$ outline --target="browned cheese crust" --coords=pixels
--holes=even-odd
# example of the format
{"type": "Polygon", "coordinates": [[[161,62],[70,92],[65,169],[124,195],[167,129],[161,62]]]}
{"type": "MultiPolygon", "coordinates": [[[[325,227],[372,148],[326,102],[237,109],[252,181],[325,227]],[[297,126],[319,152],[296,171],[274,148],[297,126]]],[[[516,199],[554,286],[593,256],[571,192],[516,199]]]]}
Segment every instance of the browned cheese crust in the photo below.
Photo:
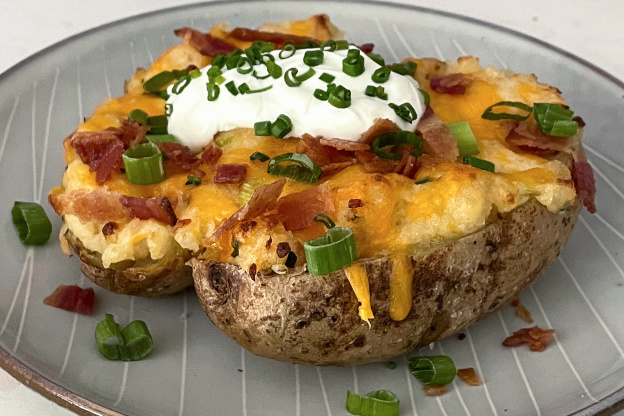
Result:
{"type": "Polygon", "coordinates": [[[532,199],[506,215],[501,215],[480,231],[462,238],[422,258],[414,258],[413,301],[409,315],[403,321],[394,321],[389,317],[391,264],[387,257],[364,260],[369,277],[372,309],[375,316],[370,326],[358,316],[358,302],[343,270],[324,276],[313,276],[300,267],[284,275],[257,275],[254,280],[237,266],[196,259],[191,260],[197,293],[204,309],[214,323],[242,346],[255,354],[293,363],[321,365],[349,365],[381,361],[421,347],[455,333],[499,309],[540,276],[554,261],[570,235],[581,209],[579,201],[567,211],[553,213],[532,199]]]}
{"type": "Polygon", "coordinates": [[[91,280],[98,285],[114,293],[146,297],[159,297],[169,295],[188,288],[193,284],[192,271],[191,267],[185,264],[190,257],[189,253],[181,249],[169,253],[161,259],[155,260],[147,260],[139,262],[130,261],[114,264],[107,268],[103,267],[100,253],[86,249],[81,242],[71,231],[67,230],[64,237],[79,257],[81,262],[81,271],[91,280]]]}

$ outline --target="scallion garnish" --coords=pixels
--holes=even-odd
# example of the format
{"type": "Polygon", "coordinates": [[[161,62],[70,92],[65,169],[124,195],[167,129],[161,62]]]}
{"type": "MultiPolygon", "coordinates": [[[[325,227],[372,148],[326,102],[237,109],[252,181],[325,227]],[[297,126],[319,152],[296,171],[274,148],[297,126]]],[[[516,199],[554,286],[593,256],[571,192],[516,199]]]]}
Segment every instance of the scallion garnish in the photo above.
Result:
{"type": "Polygon", "coordinates": [[[326,275],[342,268],[357,259],[357,253],[354,233],[351,229],[343,227],[335,227],[328,230],[326,235],[303,243],[307,265],[309,273],[316,275],[326,275]]]}
{"type": "Polygon", "coordinates": [[[374,71],[373,75],[371,77],[372,81],[378,83],[385,83],[389,78],[391,74],[391,69],[385,66],[381,66],[381,67],[374,71]]]}
{"type": "Polygon", "coordinates": [[[534,117],[540,129],[545,133],[552,136],[565,137],[570,137],[577,133],[578,127],[578,121],[572,120],[574,113],[573,111],[565,108],[558,104],[550,103],[534,103],[533,111],[534,113],[534,117]]]}
{"type": "Polygon", "coordinates": [[[390,68],[392,72],[394,72],[401,75],[408,75],[413,77],[416,73],[417,65],[415,62],[409,61],[407,61],[403,63],[398,63],[392,64],[390,68]]]}
{"type": "Polygon", "coordinates": [[[188,175],[187,178],[185,185],[191,185],[199,186],[201,183],[201,178],[193,175],[188,175]]]}
{"type": "Polygon", "coordinates": [[[235,84],[234,81],[230,81],[225,84],[226,89],[234,96],[238,95],[239,93],[238,89],[235,84]]]}
{"type": "Polygon", "coordinates": [[[219,54],[212,58],[211,65],[215,67],[223,68],[223,65],[224,67],[226,61],[226,57],[223,55],[219,54]]]}
{"type": "Polygon", "coordinates": [[[261,162],[265,162],[269,160],[271,158],[270,157],[263,153],[258,151],[255,152],[250,155],[250,160],[258,160],[261,162]]]}
{"type": "Polygon", "coordinates": [[[193,79],[199,78],[201,75],[201,71],[198,69],[196,68],[189,72],[189,76],[193,79]]]}
{"type": "Polygon", "coordinates": [[[284,80],[287,86],[292,87],[296,87],[300,86],[302,82],[298,79],[296,75],[297,75],[298,71],[296,68],[289,68],[284,74],[284,80]]]}
{"type": "Polygon", "coordinates": [[[313,219],[314,222],[319,222],[325,225],[326,228],[329,229],[333,228],[337,225],[335,223],[330,217],[323,213],[318,213],[313,219]]]}
{"type": "Polygon", "coordinates": [[[462,161],[465,164],[487,171],[491,172],[495,172],[495,164],[486,160],[481,159],[473,156],[464,156],[462,161]]]}
{"type": "Polygon", "coordinates": [[[133,321],[121,330],[114,318],[112,314],[106,314],[104,320],[97,324],[95,331],[95,338],[99,351],[107,358],[111,360],[134,361],[139,360],[147,356],[153,350],[153,340],[145,322],[138,320],[133,321]]]}
{"type": "Polygon", "coordinates": [[[122,156],[127,177],[130,183],[141,185],[145,185],[158,183],[165,179],[166,175],[163,166],[163,155],[156,144],[147,142],[130,148],[124,152],[122,156]]]}
{"type": "Polygon", "coordinates": [[[430,102],[430,97],[429,93],[425,90],[423,89],[419,89],[420,92],[423,97],[425,106],[429,106],[430,102]]]}
{"type": "Polygon", "coordinates": [[[177,142],[176,137],[170,134],[146,134],[145,137],[146,141],[151,143],[166,142],[177,142]]]}
{"type": "Polygon", "coordinates": [[[311,183],[317,182],[322,173],[322,169],[306,155],[297,153],[287,153],[275,157],[269,161],[267,172],[276,176],[287,177],[299,181],[311,183]]]}
{"type": "Polygon", "coordinates": [[[186,75],[184,75],[174,84],[172,88],[172,92],[175,94],[179,94],[187,87],[191,80],[190,76],[186,75]]]}
{"type": "Polygon", "coordinates": [[[336,43],[336,50],[344,50],[349,48],[349,44],[348,41],[344,40],[337,40],[336,43]]]}
{"type": "Polygon", "coordinates": [[[272,88],[274,86],[272,85],[271,85],[261,88],[253,90],[249,87],[247,83],[242,83],[238,88],[240,94],[250,94],[263,92],[268,90],[272,88]]]}
{"type": "Polygon", "coordinates": [[[219,97],[220,93],[220,88],[218,84],[211,82],[210,82],[206,84],[207,92],[207,100],[210,101],[214,101],[219,97]]]}
{"type": "Polygon", "coordinates": [[[383,67],[385,67],[385,59],[380,55],[372,52],[370,52],[366,54],[368,57],[378,64],[383,67]]]}
{"type": "Polygon", "coordinates": [[[407,145],[412,147],[410,154],[416,157],[421,156],[423,149],[423,140],[417,135],[410,131],[400,131],[396,132],[386,132],[376,137],[371,144],[371,152],[372,152],[379,157],[392,160],[400,160],[403,154],[402,151],[396,152],[392,152],[393,148],[399,145],[407,145]],[[391,149],[387,151],[383,149],[386,148],[391,149]]]}
{"type": "Polygon", "coordinates": [[[415,182],[416,185],[420,185],[431,182],[434,180],[431,177],[427,176],[415,182]]]}
{"type": "Polygon", "coordinates": [[[257,79],[261,80],[269,78],[270,75],[267,71],[267,74],[265,75],[260,76],[255,68],[252,73],[252,76],[257,79]]]}
{"type": "Polygon", "coordinates": [[[314,97],[322,101],[324,101],[328,100],[329,94],[328,92],[321,89],[315,89],[314,93],[313,94],[314,97]]]}
{"type": "Polygon", "coordinates": [[[168,128],[168,120],[167,116],[163,114],[163,115],[154,116],[148,117],[147,121],[147,125],[150,126],[150,133],[159,135],[160,134],[168,134],[167,126],[168,128]]]}
{"type": "Polygon", "coordinates": [[[335,80],[335,76],[332,75],[328,73],[324,73],[319,76],[319,78],[320,80],[328,84],[333,82],[335,80]]]}
{"type": "Polygon", "coordinates": [[[247,74],[253,71],[253,64],[251,60],[247,57],[240,57],[240,58],[237,63],[236,68],[238,73],[243,74],[247,74]]]}
{"type": "Polygon", "coordinates": [[[313,68],[309,68],[305,73],[299,76],[297,76],[297,80],[301,82],[303,82],[309,79],[315,75],[316,73],[316,72],[313,68]]]}
{"type": "Polygon", "coordinates": [[[400,402],[397,396],[392,392],[388,390],[377,390],[362,396],[347,390],[346,410],[353,415],[364,416],[399,416],[400,402]]]}
{"type": "Polygon", "coordinates": [[[277,138],[282,138],[286,136],[292,129],[292,122],[290,118],[284,114],[280,114],[277,118],[271,125],[270,129],[271,135],[277,138]]]}
{"type": "Polygon", "coordinates": [[[355,77],[361,75],[365,71],[365,67],[364,58],[360,54],[359,49],[350,49],[348,52],[347,57],[342,60],[342,71],[346,74],[355,77]]]}
{"type": "Polygon", "coordinates": [[[168,102],[165,106],[165,115],[169,117],[170,116],[172,115],[173,109],[173,104],[169,103],[168,102]]]}
{"type": "Polygon", "coordinates": [[[279,53],[278,55],[280,59],[286,59],[291,57],[295,54],[296,50],[296,46],[292,44],[288,44],[283,47],[283,48],[279,53]]]}
{"type": "Polygon", "coordinates": [[[216,66],[212,66],[207,72],[207,74],[209,82],[215,82],[217,78],[218,78],[222,76],[222,72],[221,68],[216,66]]]}
{"type": "Polygon", "coordinates": [[[242,52],[240,49],[234,50],[236,51],[231,52],[226,56],[225,65],[228,70],[230,70],[237,67],[238,62],[241,58],[242,52]]]}
{"type": "Polygon", "coordinates": [[[264,41],[260,40],[257,40],[252,43],[251,47],[257,50],[262,53],[269,52],[274,50],[276,46],[273,42],[264,41]]]}
{"type": "Polygon", "coordinates": [[[269,75],[275,79],[277,79],[282,76],[283,71],[282,67],[273,61],[267,61],[266,64],[267,70],[269,75]]]}
{"type": "Polygon", "coordinates": [[[376,90],[376,86],[372,85],[368,85],[365,90],[365,95],[372,97],[375,97],[376,90]]]}
{"type": "Polygon", "coordinates": [[[329,39],[321,43],[320,48],[321,51],[328,51],[332,52],[336,50],[336,42],[333,40],[329,39]]]}
{"type": "Polygon", "coordinates": [[[42,206],[34,202],[25,202],[15,201],[11,212],[13,224],[18,234],[20,240],[23,244],[30,245],[41,245],[46,243],[49,239],[52,232],[52,226],[50,221],[42,206]]]}
{"type": "Polygon", "coordinates": [[[255,122],[254,125],[254,134],[257,136],[270,136],[271,134],[271,122],[269,121],[261,121],[259,122],[255,122]]]}
{"type": "Polygon", "coordinates": [[[303,63],[311,67],[316,66],[317,66],[323,63],[324,57],[323,51],[321,50],[313,50],[309,51],[306,51],[303,58],[303,63]]]}
{"type": "Polygon", "coordinates": [[[417,117],[416,111],[411,104],[407,102],[399,105],[392,103],[388,104],[395,112],[399,117],[408,122],[412,123],[417,117]]]}
{"type": "Polygon", "coordinates": [[[329,91],[328,102],[335,107],[340,108],[348,108],[351,104],[351,91],[343,86],[342,85],[338,85],[329,91]]]}
{"type": "Polygon", "coordinates": [[[148,118],[149,118],[148,114],[144,111],[140,109],[134,109],[129,113],[128,118],[128,119],[136,122],[142,125],[148,125],[148,118]]]}
{"type": "Polygon", "coordinates": [[[521,102],[513,101],[501,101],[488,107],[481,116],[483,119],[494,120],[509,119],[513,120],[522,121],[526,120],[530,115],[532,111],[532,107],[528,105],[521,102]],[[525,115],[519,114],[505,113],[501,112],[501,113],[494,112],[495,107],[507,107],[516,108],[528,113],[525,115]]]}
{"type": "Polygon", "coordinates": [[[457,372],[455,365],[450,357],[442,355],[436,356],[421,356],[410,358],[408,361],[408,367],[411,373],[422,383],[426,385],[433,385],[437,386],[450,384],[454,379],[457,372]]]}
{"type": "Polygon", "coordinates": [[[447,126],[457,141],[457,143],[460,155],[461,156],[473,155],[479,153],[479,151],[475,137],[468,122],[464,121],[460,121],[453,123],[447,125],[447,126]]]}
{"type": "Polygon", "coordinates": [[[176,79],[176,75],[171,71],[164,71],[155,75],[146,81],[145,81],[143,85],[143,89],[147,92],[152,93],[156,93],[160,92],[163,88],[176,79]]]}

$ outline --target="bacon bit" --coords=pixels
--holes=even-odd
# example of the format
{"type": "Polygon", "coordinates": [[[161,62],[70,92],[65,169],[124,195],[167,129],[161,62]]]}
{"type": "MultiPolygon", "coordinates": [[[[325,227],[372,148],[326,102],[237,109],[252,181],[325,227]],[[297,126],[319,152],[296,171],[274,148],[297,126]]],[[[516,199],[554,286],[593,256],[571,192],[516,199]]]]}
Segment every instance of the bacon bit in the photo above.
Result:
{"type": "Polygon", "coordinates": [[[389,173],[394,171],[395,165],[395,161],[380,158],[370,152],[355,152],[356,159],[361,163],[364,170],[368,173],[389,173]]]}
{"type": "Polygon", "coordinates": [[[361,199],[350,199],[348,202],[348,208],[353,209],[361,207],[364,205],[361,199]]]}
{"type": "Polygon", "coordinates": [[[174,30],[174,34],[179,37],[181,37],[203,55],[214,57],[219,54],[225,55],[237,49],[235,46],[221,39],[214,37],[208,33],[204,33],[188,27],[182,27],[182,28],[174,30]]]}
{"type": "Polygon", "coordinates": [[[102,188],[98,188],[90,192],[83,190],[78,190],[62,194],[49,194],[48,201],[58,215],[63,216],[69,214],[78,216],[84,221],[96,221],[101,223],[105,223],[111,221],[117,221],[128,217],[127,211],[119,201],[119,194],[108,191],[102,188]]]}
{"type": "Polygon", "coordinates": [[[465,74],[461,73],[453,73],[455,74],[450,74],[440,77],[436,77],[431,79],[430,84],[431,89],[439,93],[455,95],[463,95],[466,90],[466,86],[468,85],[469,81],[465,74]]]}
{"type": "Polygon", "coordinates": [[[210,166],[215,165],[216,163],[223,153],[221,149],[212,143],[205,148],[202,154],[202,158],[203,162],[210,166]]]}
{"type": "MultiPolygon", "coordinates": [[[[193,155],[188,147],[176,142],[157,142],[156,144],[162,153],[166,156],[168,160],[166,163],[175,167],[178,172],[174,173],[187,172],[197,167],[201,164],[201,160],[193,155]]],[[[167,174],[173,174],[171,166],[167,166],[167,174]]]]}
{"type": "Polygon", "coordinates": [[[168,198],[165,197],[140,198],[121,195],[120,201],[124,207],[126,207],[132,216],[144,220],[151,219],[151,218],[174,227],[177,221],[176,215],[168,198]]]}
{"type": "Polygon", "coordinates": [[[541,352],[545,350],[547,346],[554,338],[555,329],[541,329],[538,325],[530,328],[523,328],[515,332],[504,340],[502,344],[503,346],[512,347],[518,346],[524,343],[528,343],[531,351],[541,352]]]}
{"type": "Polygon", "coordinates": [[[445,385],[438,386],[436,385],[425,385],[424,384],[423,389],[426,395],[431,396],[440,396],[447,392],[449,386],[445,385]]]}
{"type": "Polygon", "coordinates": [[[318,139],[308,134],[304,134],[298,143],[296,153],[305,154],[313,161],[320,166],[323,171],[323,175],[327,176],[335,173],[357,162],[353,153],[337,147],[333,145],[340,145],[341,140],[334,140],[318,139]]]}
{"type": "Polygon", "coordinates": [[[580,198],[582,198],[584,205],[590,213],[596,213],[595,199],[596,189],[592,166],[586,161],[574,161],[572,174],[580,198]]]}
{"type": "Polygon", "coordinates": [[[287,256],[291,251],[291,248],[288,242],[280,242],[277,247],[277,250],[276,250],[278,258],[283,258],[287,256]]]}
{"type": "Polygon", "coordinates": [[[186,219],[178,219],[175,225],[175,229],[178,229],[188,225],[192,223],[192,219],[188,218],[184,218],[186,219]]]}
{"type": "Polygon", "coordinates": [[[214,183],[223,184],[231,184],[240,183],[244,181],[246,177],[247,173],[247,164],[219,164],[216,168],[216,173],[214,177],[214,183]]]}
{"type": "Polygon", "coordinates": [[[76,285],[60,285],[53,293],[45,298],[43,302],[47,305],[68,311],[86,315],[90,315],[92,312],[94,304],[94,290],[91,288],[84,289],[76,285]]]}
{"type": "Polygon", "coordinates": [[[228,34],[235,39],[245,41],[264,41],[276,44],[276,49],[281,49],[286,44],[291,43],[296,46],[306,42],[311,41],[318,45],[319,45],[318,40],[309,37],[273,32],[266,32],[252,29],[237,27],[228,34]]]}
{"type": "Polygon", "coordinates": [[[357,47],[361,50],[361,51],[365,53],[369,53],[373,51],[374,47],[374,44],[372,43],[365,43],[357,47]]]}
{"type": "Polygon", "coordinates": [[[250,266],[248,273],[253,282],[255,279],[257,271],[257,265],[254,263],[253,262],[250,266]]]}
{"type": "Polygon", "coordinates": [[[466,334],[464,333],[459,333],[458,336],[458,338],[460,341],[466,338],[466,334]]]}
{"type": "MultiPolygon", "coordinates": [[[[373,123],[359,138],[358,142],[368,144],[370,144],[375,138],[384,133],[398,131],[401,129],[393,121],[386,119],[376,118],[373,123]]],[[[369,150],[367,149],[352,149],[355,150],[369,150]]]]}
{"type": "Polygon", "coordinates": [[[482,380],[475,372],[474,368],[470,367],[471,368],[457,369],[457,376],[469,385],[472,386],[479,386],[483,384],[482,380]]]}
{"type": "Polygon", "coordinates": [[[272,244],[272,239],[271,235],[267,241],[266,240],[265,247],[268,251],[269,250],[272,244]]]}
{"type": "Polygon", "coordinates": [[[414,178],[419,167],[415,156],[411,155],[411,147],[407,146],[403,146],[403,150],[402,157],[398,164],[394,167],[394,172],[402,174],[410,178],[414,178]]]}
{"type": "Polygon", "coordinates": [[[516,308],[516,316],[520,318],[525,321],[525,322],[530,324],[534,322],[528,309],[521,303],[520,299],[516,298],[512,300],[511,305],[512,307],[516,308]]]}
{"type": "Polygon", "coordinates": [[[270,184],[262,185],[256,188],[250,200],[242,207],[226,220],[221,223],[215,230],[212,235],[203,240],[204,244],[208,245],[215,242],[225,233],[231,230],[237,223],[254,218],[274,209],[285,184],[287,179],[281,179],[270,184]]]}
{"type": "Polygon", "coordinates": [[[114,234],[114,233],[119,227],[119,225],[115,222],[108,222],[103,226],[102,231],[102,233],[105,237],[114,234]]]}
{"type": "Polygon", "coordinates": [[[288,231],[297,231],[305,229],[314,224],[313,218],[319,213],[324,213],[330,216],[334,211],[334,206],[332,200],[328,182],[317,187],[311,188],[304,191],[287,195],[279,199],[277,205],[278,215],[284,227],[288,231]]]}
{"type": "Polygon", "coordinates": [[[332,139],[320,138],[319,141],[321,145],[329,146],[339,150],[354,151],[365,151],[370,150],[370,146],[368,144],[337,139],[332,139]]]}
{"type": "Polygon", "coordinates": [[[457,141],[454,136],[443,121],[435,114],[432,111],[429,116],[421,119],[418,125],[418,130],[423,140],[423,152],[446,161],[455,161],[459,155],[459,150],[457,145],[457,141]]]}
{"type": "Polygon", "coordinates": [[[135,146],[141,143],[149,130],[149,127],[141,125],[141,124],[135,121],[125,119],[121,121],[121,125],[118,129],[113,129],[118,137],[124,144],[124,148],[127,149],[135,146]]]}

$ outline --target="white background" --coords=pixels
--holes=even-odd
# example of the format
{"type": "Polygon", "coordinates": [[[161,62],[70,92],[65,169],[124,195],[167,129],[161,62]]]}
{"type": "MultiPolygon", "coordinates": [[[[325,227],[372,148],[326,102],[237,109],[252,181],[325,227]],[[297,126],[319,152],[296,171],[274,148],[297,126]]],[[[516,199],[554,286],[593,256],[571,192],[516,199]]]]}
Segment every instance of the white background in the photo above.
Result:
{"type": "MultiPolygon", "coordinates": [[[[624,30],[621,25],[624,20],[624,4],[619,0],[524,0],[515,2],[496,0],[422,0],[404,1],[394,0],[402,3],[411,4],[443,10],[495,23],[546,41],[585,59],[624,81],[624,30]]],[[[195,2],[182,0],[161,0],[157,2],[145,0],[30,0],[22,2],[13,0],[0,0],[0,73],[40,50],[76,33],[122,18],[150,11],[195,2]]],[[[23,416],[29,415],[56,416],[67,416],[73,414],[39,395],[17,381],[0,369],[0,415],[23,416]]],[[[300,19],[305,16],[292,16],[300,19]]]]}

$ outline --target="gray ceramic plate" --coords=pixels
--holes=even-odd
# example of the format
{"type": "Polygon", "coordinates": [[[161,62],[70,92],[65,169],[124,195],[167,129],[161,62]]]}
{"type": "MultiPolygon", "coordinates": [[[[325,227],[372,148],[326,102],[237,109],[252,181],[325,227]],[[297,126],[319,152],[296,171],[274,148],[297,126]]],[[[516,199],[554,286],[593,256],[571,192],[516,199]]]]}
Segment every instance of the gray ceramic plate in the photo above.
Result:
{"type": "Polygon", "coordinates": [[[497,27],[456,16],[407,6],[311,1],[214,3],[174,9],[125,20],[74,37],[34,56],[0,76],[0,239],[5,242],[0,254],[0,359],[2,366],[40,392],[82,414],[173,415],[342,415],[347,388],[362,393],[381,388],[393,390],[401,399],[402,415],[529,415],[594,414],[621,400],[624,383],[624,286],[624,167],[624,150],[620,144],[624,127],[624,85],[593,66],[539,41],[497,27]],[[8,215],[14,200],[34,200],[44,204],[58,232],[61,223],[46,203],[47,192],[58,183],[64,168],[61,140],[104,98],[122,94],[123,83],[137,67],[146,66],[165,49],[178,41],[172,30],[184,25],[205,29],[222,20],[250,28],[262,22],[305,17],[315,13],[327,13],[354,43],[375,42],[377,51],[393,61],[408,56],[432,56],[449,60],[468,53],[481,57],[483,64],[536,73],[540,80],[560,87],[570,104],[587,121],[586,140],[588,156],[597,176],[599,214],[583,213],[569,244],[547,274],[521,296],[539,326],[556,328],[556,341],[544,353],[530,353],[527,348],[507,349],[500,344],[507,335],[525,325],[508,307],[470,328],[463,340],[453,337],[432,347],[432,352],[451,355],[459,368],[473,366],[486,382],[482,387],[470,387],[457,381],[442,398],[425,397],[420,386],[406,370],[406,357],[399,357],[396,370],[381,364],[344,368],[319,368],[293,365],[251,356],[214,328],[203,313],[192,291],[158,301],[113,295],[95,287],[98,303],[93,317],[78,316],[43,305],[42,299],[61,284],[91,285],[80,273],[77,259],[64,257],[55,239],[43,247],[29,248],[19,243],[8,215]],[[149,324],[157,346],[152,355],[138,363],[109,362],[100,356],[93,341],[93,329],[106,312],[114,313],[123,322],[141,318],[149,324]]]}

